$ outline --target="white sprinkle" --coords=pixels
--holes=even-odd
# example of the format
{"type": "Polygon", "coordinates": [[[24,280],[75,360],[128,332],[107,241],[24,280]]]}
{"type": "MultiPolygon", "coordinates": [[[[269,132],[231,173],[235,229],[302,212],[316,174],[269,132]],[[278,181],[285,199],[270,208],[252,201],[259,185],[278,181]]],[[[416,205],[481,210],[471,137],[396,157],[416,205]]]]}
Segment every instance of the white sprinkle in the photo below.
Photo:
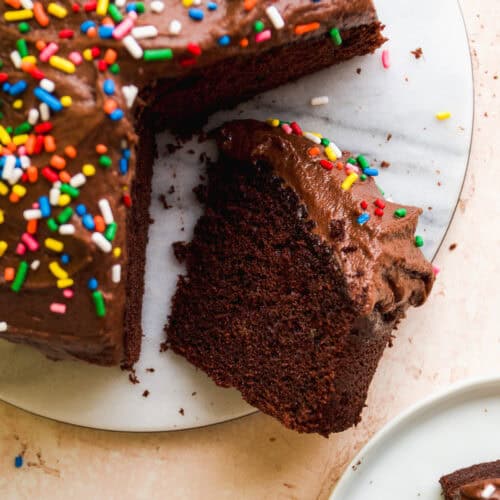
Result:
{"type": "Polygon", "coordinates": [[[134,27],[131,32],[132,36],[138,39],[154,38],[158,36],[158,31],[156,27],[152,25],[148,25],[146,26],[134,27]]]}
{"type": "Polygon", "coordinates": [[[52,206],[57,206],[59,201],[60,194],[60,190],[57,188],[54,187],[50,189],[49,194],[49,201],[52,206]]]}
{"type": "Polygon", "coordinates": [[[46,103],[41,103],[39,106],[41,120],[43,121],[47,121],[50,120],[50,109],[46,103]]]}
{"type": "Polygon", "coordinates": [[[103,217],[105,223],[108,225],[114,222],[114,219],[111,207],[108,200],[104,198],[99,200],[98,204],[103,217]]]}
{"type": "Polygon", "coordinates": [[[115,0],[115,5],[120,8],[124,7],[126,3],[126,0],[115,0]]]}
{"type": "Polygon", "coordinates": [[[38,270],[38,269],[40,265],[40,260],[34,260],[31,264],[30,268],[34,271],[38,270]]]}
{"type": "Polygon", "coordinates": [[[329,97],[327,96],[319,96],[311,99],[311,105],[314,106],[318,106],[325,105],[329,103],[329,97]]]}
{"type": "Polygon", "coordinates": [[[193,0],[193,4],[196,6],[197,6],[201,5],[202,1],[200,0],[193,0]]]}
{"type": "Polygon", "coordinates": [[[119,283],[121,280],[121,266],[120,264],[116,264],[112,266],[112,282],[115,283],[119,283]]]}
{"type": "Polygon", "coordinates": [[[53,93],[55,89],[55,84],[53,81],[46,78],[43,78],[38,85],[46,91],[50,93],[53,93]]]}
{"type": "Polygon", "coordinates": [[[151,10],[155,13],[162,13],[165,7],[164,2],[159,0],[155,0],[151,2],[150,6],[151,10]]]}
{"type": "Polygon", "coordinates": [[[105,238],[103,234],[98,232],[94,232],[91,237],[91,239],[98,248],[105,253],[110,253],[112,249],[112,244],[105,238]]]}
{"type": "Polygon", "coordinates": [[[24,9],[32,10],[34,5],[33,4],[32,0],[21,0],[21,5],[23,8],[24,9]]]}
{"type": "Polygon", "coordinates": [[[180,21],[176,20],[172,20],[169,25],[169,33],[172,35],[179,35],[182,29],[182,24],[180,21]]]}
{"type": "Polygon", "coordinates": [[[18,51],[17,50],[10,52],[10,58],[14,66],[18,69],[20,69],[21,68],[22,60],[20,55],[18,51]]]}
{"type": "Polygon", "coordinates": [[[309,132],[305,132],[304,131],[303,136],[311,141],[316,144],[321,144],[321,139],[315,135],[309,132]]]}
{"type": "Polygon", "coordinates": [[[64,224],[60,226],[59,226],[58,230],[59,234],[64,235],[73,235],[75,232],[75,226],[72,224],[64,224]]]}
{"type": "Polygon", "coordinates": [[[122,149],[126,149],[128,148],[128,144],[126,139],[121,139],[120,144],[121,149],[124,150],[122,149]]]}
{"type": "Polygon", "coordinates": [[[76,173],[70,180],[69,184],[73,187],[78,188],[82,186],[86,183],[86,178],[84,174],[82,173],[76,173]]]}
{"type": "Polygon", "coordinates": [[[8,328],[8,326],[6,322],[2,321],[0,323],[0,332],[6,332],[8,328]]]}
{"type": "Polygon", "coordinates": [[[59,181],[55,181],[52,186],[57,189],[60,189],[62,184],[62,182],[58,180],[59,181]]]}
{"type": "Polygon", "coordinates": [[[336,158],[341,158],[342,156],[342,152],[338,146],[332,141],[330,141],[329,145],[333,150],[334,154],[338,157],[336,158]]]}
{"type": "Polygon", "coordinates": [[[28,209],[23,212],[23,216],[25,220],[32,220],[41,219],[42,215],[41,210],[37,209],[28,209]]]}
{"type": "Polygon", "coordinates": [[[496,492],[496,487],[492,484],[487,484],[481,493],[481,498],[486,499],[487,499],[491,498],[494,493],[496,492]]]}
{"type": "Polygon", "coordinates": [[[274,27],[278,30],[282,29],[285,25],[285,23],[281,15],[278,10],[275,6],[271,6],[266,9],[266,13],[274,27]]]}
{"type": "Polygon", "coordinates": [[[25,155],[23,155],[19,157],[19,159],[22,169],[26,169],[31,165],[31,161],[29,157],[25,155]]]}
{"type": "Polygon", "coordinates": [[[35,108],[31,108],[29,112],[28,113],[28,123],[33,126],[37,124],[40,115],[38,110],[35,108]]]}
{"type": "Polygon", "coordinates": [[[7,155],[9,156],[6,156],[3,170],[2,174],[2,178],[5,180],[9,180],[13,174],[15,168],[16,160],[15,156],[11,155],[7,155]]]}
{"type": "Polygon", "coordinates": [[[23,170],[19,168],[15,168],[8,180],[9,184],[14,185],[20,180],[23,174],[23,170]]]}
{"type": "Polygon", "coordinates": [[[122,89],[126,102],[127,107],[130,108],[132,107],[134,103],[138,93],[138,87],[134,85],[129,85],[127,86],[123,86],[122,89]]]}
{"type": "Polygon", "coordinates": [[[123,44],[132,57],[136,59],[141,59],[143,55],[143,50],[136,40],[130,35],[128,35],[123,38],[123,44]]]}

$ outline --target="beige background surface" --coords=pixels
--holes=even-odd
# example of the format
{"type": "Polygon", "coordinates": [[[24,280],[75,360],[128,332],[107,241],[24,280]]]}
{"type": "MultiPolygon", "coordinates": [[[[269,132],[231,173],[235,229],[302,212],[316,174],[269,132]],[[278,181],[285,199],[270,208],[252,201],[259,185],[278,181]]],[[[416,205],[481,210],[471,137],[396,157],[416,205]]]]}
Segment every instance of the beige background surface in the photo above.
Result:
{"type": "Polygon", "coordinates": [[[499,192],[500,122],[497,93],[500,89],[500,0],[462,0],[472,47],[476,89],[476,107],[473,148],[469,172],[456,215],[436,262],[442,270],[431,299],[424,309],[412,312],[398,335],[393,348],[387,351],[373,382],[362,424],[357,428],[326,439],[314,436],[302,436],[286,430],[270,418],[260,414],[229,423],[200,430],[142,435],[101,432],[68,426],[32,416],[0,402],[0,498],[101,499],[155,498],[254,499],[326,499],[345,467],[354,455],[379,428],[402,410],[423,397],[460,379],[499,372],[500,342],[498,277],[500,273],[500,198],[499,192]],[[14,456],[24,451],[25,466],[19,470],[13,467],[14,456]],[[454,252],[448,249],[453,242],[458,244],[454,252]]]}

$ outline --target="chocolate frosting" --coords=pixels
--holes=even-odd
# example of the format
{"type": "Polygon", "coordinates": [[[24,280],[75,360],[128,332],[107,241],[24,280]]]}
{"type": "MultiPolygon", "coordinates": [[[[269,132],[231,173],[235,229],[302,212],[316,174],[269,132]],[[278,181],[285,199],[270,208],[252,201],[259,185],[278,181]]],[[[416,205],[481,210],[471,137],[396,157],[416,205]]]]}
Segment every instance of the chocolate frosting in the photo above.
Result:
{"type": "MultiPolygon", "coordinates": [[[[136,128],[144,102],[141,90],[154,87],[157,78],[173,78],[188,74],[205,65],[243,53],[258,53],[279,45],[323,34],[334,26],[342,30],[376,21],[376,13],[370,0],[334,0],[315,2],[307,0],[258,1],[253,9],[245,10],[242,1],[228,0],[217,2],[217,9],[210,12],[203,5],[204,21],[194,21],[180,0],[165,1],[163,13],[154,13],[149,2],[145,13],[138,16],[134,26],[154,26],[158,33],[153,39],[139,39],[141,50],[171,48],[172,59],[154,62],[133,58],[120,40],[91,37],[82,33],[82,23],[92,19],[98,27],[102,18],[80,6],[79,12],[72,12],[73,2],[62,0],[57,3],[69,12],[62,20],[49,14],[49,24],[42,29],[35,19],[27,19],[31,30],[21,35],[17,23],[6,20],[10,12],[21,10],[0,2],[0,74],[6,74],[10,85],[25,79],[29,88],[21,95],[22,107],[18,110],[13,102],[19,97],[3,93],[0,126],[17,126],[25,122],[29,111],[41,103],[32,93],[38,81],[13,64],[11,57],[19,39],[24,39],[30,56],[36,56],[36,67],[55,84],[55,97],[71,96],[73,105],[49,117],[57,149],[31,156],[31,163],[39,169],[39,181],[32,184],[19,181],[28,191],[16,204],[8,200],[12,188],[4,179],[9,195],[0,197],[0,207],[5,220],[0,226],[0,240],[9,244],[0,261],[0,324],[7,324],[0,331],[1,337],[37,346],[53,358],[76,357],[103,364],[118,363],[123,357],[123,323],[126,296],[123,280],[116,284],[111,278],[112,265],[120,264],[125,278],[127,270],[126,204],[122,201],[135,176],[136,128]],[[69,205],[84,204],[89,214],[100,215],[99,200],[108,199],[118,230],[111,246],[122,253],[105,253],[91,241],[92,232],[83,227],[81,217],[73,215],[69,222],[75,226],[75,235],[61,235],[48,230],[46,218],[39,220],[35,238],[40,245],[40,250],[18,255],[15,250],[27,226],[22,212],[32,208],[41,196],[48,196],[51,184],[40,175],[41,169],[49,165],[53,154],[63,156],[66,146],[73,146],[78,152],[76,159],[66,158],[65,172],[70,176],[78,175],[85,164],[96,166],[96,175],[87,177],[78,197],[69,205]],[[48,266],[59,259],[59,255],[43,247],[46,238],[54,238],[63,243],[69,262],[61,265],[73,281],[74,298],[65,298],[48,266]],[[96,54],[78,65],[74,74],[68,74],[39,59],[39,45],[58,44],[57,56],[67,59],[75,52],[82,54],[93,48],[96,54]],[[30,269],[20,291],[14,293],[4,274],[6,268],[17,269],[23,259],[31,266],[39,260],[38,270],[30,269]],[[106,304],[106,315],[98,318],[88,284],[95,277],[106,304]],[[108,49],[116,50],[119,73],[102,72],[97,66],[108,49]],[[254,22],[260,19],[271,32],[270,40],[260,43],[255,40],[254,22]],[[283,29],[275,29],[265,12],[273,4],[284,19],[283,29]],[[111,120],[103,108],[110,99],[123,114],[123,119],[111,120]],[[98,143],[106,146],[111,168],[99,167],[98,143]],[[130,150],[128,173],[119,173],[118,168],[124,149],[130,150]],[[318,22],[317,29],[298,36],[296,27],[318,22]],[[168,27],[174,19],[183,25],[179,35],[171,34],[168,27]],[[67,305],[65,314],[56,314],[49,309],[53,303],[67,305]],[[139,91],[139,98],[132,103],[127,101],[126,88],[139,91]],[[111,97],[102,90],[107,80],[113,80],[115,88],[111,97]],[[59,37],[61,30],[74,30],[73,36],[68,39],[59,37]]],[[[317,233],[327,238],[331,219],[344,221],[346,239],[333,242],[339,249],[356,244],[356,255],[338,254],[342,266],[350,280],[353,295],[364,296],[364,288],[369,287],[368,298],[362,307],[370,308],[376,303],[386,310],[395,301],[405,301],[414,273],[429,273],[429,267],[410,243],[419,211],[412,209],[405,221],[395,221],[389,214],[379,223],[360,229],[353,224],[351,215],[359,196],[376,197],[371,181],[340,198],[337,189],[320,170],[306,175],[307,161],[301,160],[306,143],[263,128],[253,136],[252,156],[276,162],[275,168],[299,193],[317,223],[317,233]],[[294,173],[280,170],[279,154],[297,157],[299,169],[294,173]],[[354,278],[360,267],[367,271],[363,280],[354,278]],[[289,150],[280,154],[280,148],[289,150]]],[[[425,299],[432,281],[431,277],[415,290],[410,300],[417,305],[425,299]]],[[[52,217],[57,217],[62,208],[52,206],[52,217]]],[[[50,1],[43,0],[41,4],[47,12],[50,1]]],[[[6,144],[2,144],[3,154],[8,153],[6,144]]]]}
{"type": "Polygon", "coordinates": [[[500,478],[489,478],[472,482],[461,487],[457,495],[457,500],[482,500],[486,499],[493,500],[500,500],[500,478]]]}

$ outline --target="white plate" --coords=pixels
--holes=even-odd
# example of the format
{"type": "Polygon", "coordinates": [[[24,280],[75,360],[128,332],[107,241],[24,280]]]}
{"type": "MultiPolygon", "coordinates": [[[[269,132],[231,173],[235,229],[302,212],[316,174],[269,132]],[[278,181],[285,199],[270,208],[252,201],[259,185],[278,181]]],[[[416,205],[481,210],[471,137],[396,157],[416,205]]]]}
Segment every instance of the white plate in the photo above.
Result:
{"type": "Polygon", "coordinates": [[[500,459],[500,376],[461,383],[417,405],[391,422],[374,437],[355,458],[344,474],[329,500],[409,500],[413,499],[430,500],[441,500],[439,478],[456,470],[476,464],[500,459]]]}
{"type": "MultiPolygon", "coordinates": [[[[380,181],[387,194],[397,200],[426,208],[419,231],[426,239],[425,252],[429,258],[434,255],[446,231],[456,206],[467,164],[472,126],[473,97],[471,65],[462,17],[456,0],[421,0],[416,8],[414,1],[377,0],[380,17],[386,24],[392,63],[390,70],[382,69],[380,54],[356,59],[261,96],[232,111],[216,114],[207,127],[212,127],[227,119],[244,116],[266,118],[270,115],[293,118],[309,129],[321,131],[344,148],[367,155],[375,164],[386,159],[393,166],[383,170],[380,181]],[[330,105],[313,109],[309,103],[311,97],[328,94],[330,105]],[[452,120],[438,123],[434,114],[442,110],[452,110],[452,120]],[[423,47],[424,57],[418,61],[409,53],[418,47],[423,47]],[[385,140],[390,132],[393,140],[385,140]]],[[[172,256],[171,242],[189,238],[199,210],[191,190],[199,181],[200,168],[195,155],[187,153],[191,146],[198,152],[209,147],[195,142],[172,156],[163,155],[156,165],[151,213],[155,221],[150,230],[143,322],[145,338],[141,360],[136,369],[140,384],[133,385],[120,369],[106,369],[73,362],[52,363],[31,348],[0,342],[0,398],[29,411],[65,422],[103,429],[141,431],[182,429],[211,424],[248,414],[254,410],[243,402],[236,391],[217,388],[205,375],[171,353],[159,354],[171,295],[181,268],[172,256]],[[173,208],[164,211],[157,197],[173,184],[176,192],[166,198],[173,208]],[[148,398],[141,397],[145,389],[151,391],[148,398]]],[[[158,139],[160,152],[164,152],[168,136],[163,133],[158,139]]]]}

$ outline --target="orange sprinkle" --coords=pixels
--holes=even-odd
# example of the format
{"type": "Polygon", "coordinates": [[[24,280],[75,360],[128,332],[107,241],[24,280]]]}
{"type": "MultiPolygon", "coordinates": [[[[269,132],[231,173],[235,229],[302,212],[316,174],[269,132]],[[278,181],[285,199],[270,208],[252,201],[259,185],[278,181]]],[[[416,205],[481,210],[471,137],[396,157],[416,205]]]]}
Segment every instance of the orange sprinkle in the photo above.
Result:
{"type": "Polygon", "coordinates": [[[36,141],[36,138],[34,134],[30,134],[32,135],[29,135],[28,139],[25,145],[28,155],[32,155],[33,154],[36,141]]]}
{"type": "Polygon", "coordinates": [[[246,11],[250,11],[256,6],[257,2],[257,0],[244,0],[244,8],[246,11]]]}
{"type": "Polygon", "coordinates": [[[67,183],[69,183],[71,179],[71,175],[65,170],[64,170],[59,173],[59,178],[61,182],[69,184],[67,183]]]}
{"type": "Polygon", "coordinates": [[[104,25],[110,26],[114,26],[114,22],[113,21],[110,17],[106,16],[101,20],[101,24],[104,25]]]}
{"type": "Polygon", "coordinates": [[[62,157],[58,155],[53,155],[50,160],[50,165],[55,168],[61,170],[65,168],[66,164],[66,160],[62,157]]]}
{"type": "Polygon", "coordinates": [[[30,234],[36,234],[38,225],[38,221],[36,219],[32,219],[27,222],[26,231],[30,234]]]}
{"type": "Polygon", "coordinates": [[[15,153],[17,149],[17,146],[12,142],[7,145],[7,149],[12,153],[15,153]]]}
{"type": "Polygon", "coordinates": [[[28,179],[30,183],[34,183],[37,182],[38,178],[38,171],[37,167],[33,166],[29,166],[27,170],[26,172],[27,172],[28,179]]]}
{"type": "Polygon", "coordinates": [[[25,61],[21,63],[21,67],[22,71],[28,73],[32,71],[35,67],[35,64],[31,62],[25,62],[25,61]]]}
{"type": "Polygon", "coordinates": [[[91,38],[95,38],[97,35],[97,29],[94,27],[90,27],[87,31],[86,33],[87,37],[91,38]]]}
{"type": "Polygon", "coordinates": [[[337,162],[336,166],[338,170],[343,170],[344,168],[344,163],[339,161],[340,162],[337,162]]]}
{"type": "Polygon", "coordinates": [[[50,21],[49,18],[46,13],[43,4],[40,2],[35,2],[33,6],[33,10],[35,19],[41,27],[47,27],[50,21]]]}
{"type": "Polygon", "coordinates": [[[56,145],[54,137],[50,135],[48,135],[44,137],[44,145],[45,151],[51,153],[55,151],[56,149],[56,145]]]}
{"type": "Polygon", "coordinates": [[[110,114],[115,110],[117,109],[117,103],[112,99],[106,99],[103,106],[104,111],[106,114],[110,114]]]}
{"type": "Polygon", "coordinates": [[[42,40],[37,40],[35,44],[36,48],[38,51],[42,51],[46,46],[46,42],[42,40]]]}
{"type": "Polygon", "coordinates": [[[15,274],[15,269],[12,267],[6,267],[4,271],[4,277],[5,281],[9,282],[14,280],[15,274]]]}
{"type": "Polygon", "coordinates": [[[103,217],[99,215],[95,215],[97,216],[94,216],[95,230],[98,232],[104,232],[106,225],[105,227],[105,223],[103,217]]]}
{"type": "Polygon", "coordinates": [[[295,34],[300,35],[314,31],[318,29],[319,29],[320,25],[318,22],[313,22],[313,23],[298,25],[295,28],[295,34]]]}
{"type": "Polygon", "coordinates": [[[117,59],[117,53],[115,50],[111,49],[107,49],[104,55],[104,61],[109,65],[111,65],[115,63],[117,59]]]}
{"type": "Polygon", "coordinates": [[[248,47],[249,43],[249,40],[246,38],[244,38],[240,40],[240,45],[243,49],[244,48],[248,47]]]}
{"type": "Polygon", "coordinates": [[[77,150],[74,146],[70,145],[68,146],[66,146],[66,148],[64,150],[65,155],[72,159],[76,158],[77,156],[77,150]]]}
{"type": "Polygon", "coordinates": [[[21,4],[20,0],[4,0],[6,4],[15,9],[19,9],[21,8],[21,4]]]}
{"type": "Polygon", "coordinates": [[[101,155],[104,154],[106,154],[108,150],[107,146],[103,144],[98,144],[96,147],[96,152],[101,155]]]}
{"type": "Polygon", "coordinates": [[[14,204],[19,202],[20,201],[20,197],[16,194],[17,193],[11,192],[9,196],[9,201],[14,204]]]}
{"type": "Polygon", "coordinates": [[[309,155],[312,156],[317,156],[321,153],[320,152],[319,148],[315,147],[311,147],[308,151],[309,155]]]}

